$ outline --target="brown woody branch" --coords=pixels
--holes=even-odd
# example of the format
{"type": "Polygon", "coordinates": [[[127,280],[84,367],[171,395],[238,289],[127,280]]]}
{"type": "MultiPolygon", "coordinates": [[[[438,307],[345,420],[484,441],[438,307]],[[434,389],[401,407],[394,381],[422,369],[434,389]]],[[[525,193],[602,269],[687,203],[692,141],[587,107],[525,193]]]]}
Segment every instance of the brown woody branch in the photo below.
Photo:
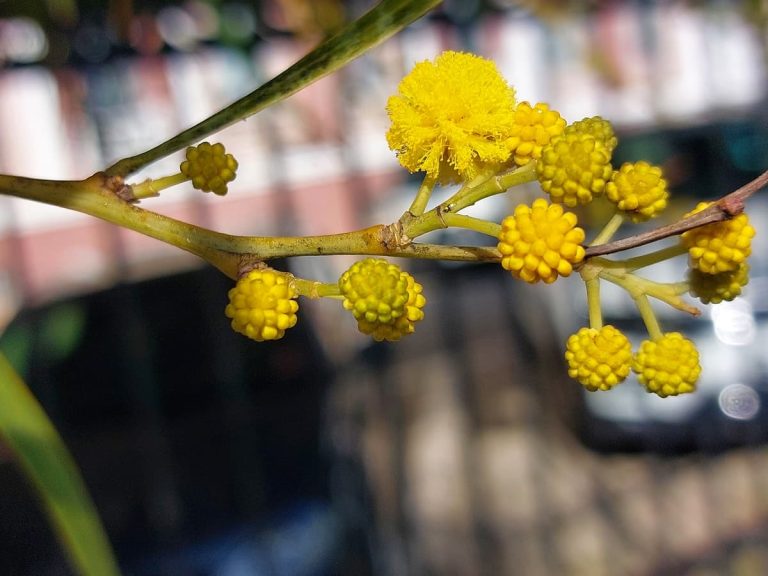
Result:
{"type": "Polygon", "coordinates": [[[768,170],[745,185],[721,198],[700,212],[668,225],[662,226],[653,230],[601,245],[587,247],[585,257],[587,258],[615,253],[654,242],[672,236],[681,234],[689,230],[711,223],[723,221],[737,216],[743,212],[745,203],[748,198],[768,184],[768,170]]]}

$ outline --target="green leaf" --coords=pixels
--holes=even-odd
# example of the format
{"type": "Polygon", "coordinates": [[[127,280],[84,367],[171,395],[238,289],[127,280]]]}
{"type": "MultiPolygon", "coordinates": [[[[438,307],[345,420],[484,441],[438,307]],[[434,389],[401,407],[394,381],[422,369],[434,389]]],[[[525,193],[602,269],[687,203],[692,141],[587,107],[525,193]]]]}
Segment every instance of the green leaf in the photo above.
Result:
{"type": "Polygon", "coordinates": [[[149,164],[200,140],[283,99],[305,87],[316,80],[332,72],[394,34],[423,15],[443,0],[382,0],[376,7],[322,43],[292,66],[254,91],[194,126],[182,132],[156,147],[135,156],[120,160],[105,171],[107,175],[124,177],[137,171],[149,164]]]}
{"type": "Polygon", "coordinates": [[[52,526],[69,557],[74,570],[83,576],[119,576],[119,570],[105,532],[76,465],[58,433],[38,402],[4,356],[0,353],[0,438],[13,450],[16,460],[39,494],[52,526]]]}

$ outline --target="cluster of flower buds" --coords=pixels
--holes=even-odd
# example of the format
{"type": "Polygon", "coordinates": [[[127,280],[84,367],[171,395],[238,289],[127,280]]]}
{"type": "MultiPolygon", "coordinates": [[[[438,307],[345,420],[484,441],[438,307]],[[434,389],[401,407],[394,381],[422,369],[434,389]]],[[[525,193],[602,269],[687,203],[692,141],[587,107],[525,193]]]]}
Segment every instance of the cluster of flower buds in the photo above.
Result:
{"type": "MultiPolygon", "coordinates": [[[[405,169],[426,174],[420,195],[437,185],[462,184],[447,208],[438,206],[441,221],[454,205],[467,206],[488,195],[471,196],[489,181],[506,182],[505,176],[521,178],[491,193],[505,191],[516,183],[538,180],[543,197],[519,205],[499,224],[466,217],[458,223],[496,237],[500,265],[515,278],[531,283],[550,283],[578,271],[587,286],[590,322],[567,339],[565,355],[569,375],[591,391],[613,389],[633,372],[648,391],[663,397],[694,391],[701,369],[695,344],[678,332],[663,332],[648,301],[649,295],[684,310],[693,308],[680,300],[685,291],[707,305],[737,298],[749,279],[747,260],[755,232],[745,214],[689,230],[680,236],[679,245],[628,260],[589,259],[589,247],[608,242],[623,222],[639,223],[658,217],[668,205],[669,190],[661,167],[644,161],[626,162],[616,169],[611,162],[618,140],[611,124],[599,115],[569,123],[546,103],[516,102],[516,94],[491,61],[472,54],[448,51],[431,61],[418,62],[386,103],[391,123],[385,138],[405,169]],[[634,354],[629,339],[613,325],[603,325],[597,283],[608,280],[626,289],[637,304],[649,334],[634,354]],[[637,276],[636,269],[688,253],[689,271],[686,282],[662,284],[637,276]],[[611,217],[589,244],[573,210],[599,199],[610,207],[611,217]]],[[[424,315],[425,298],[421,286],[412,276],[387,260],[369,257],[352,265],[324,294],[338,298],[355,319],[359,330],[377,340],[395,341],[413,332],[424,315]]],[[[296,283],[292,276],[266,268],[245,274],[231,292],[226,312],[234,329],[257,341],[280,338],[296,321],[296,283]]],[[[189,150],[182,168],[197,187],[221,193],[237,165],[220,147],[205,145],[189,150]]],[[[414,202],[410,216],[418,220],[429,197],[414,202]]],[[[691,215],[707,207],[702,202],[691,215]]]]}
{"type": "MultiPolygon", "coordinates": [[[[565,355],[570,375],[590,390],[610,390],[634,371],[647,390],[663,397],[693,391],[700,373],[699,358],[694,344],[677,332],[662,333],[646,297],[666,294],[667,302],[682,308],[677,292],[635,275],[636,268],[656,262],[653,254],[618,273],[622,261],[613,261],[604,274],[600,263],[586,260],[585,234],[574,212],[567,211],[600,199],[609,203],[613,216],[592,244],[607,243],[623,221],[643,222],[662,214],[670,196],[662,168],[644,161],[626,162],[615,169],[611,160],[618,141],[610,122],[600,117],[585,118],[569,124],[546,103],[514,102],[515,90],[508,86],[491,62],[470,54],[446,52],[432,62],[420,62],[400,85],[398,94],[389,99],[388,108],[392,123],[386,138],[406,169],[423,171],[439,182],[460,182],[466,186],[481,173],[495,175],[532,165],[545,197],[516,207],[512,214],[502,221],[497,236],[501,265],[515,277],[530,283],[551,283],[578,270],[587,284],[609,279],[625,288],[642,308],[649,335],[634,355],[628,338],[612,325],[603,326],[599,298],[589,300],[591,326],[580,329],[568,339],[565,355]]],[[[681,235],[679,249],[663,252],[665,258],[688,252],[690,269],[685,289],[704,303],[716,303],[737,297],[748,280],[747,260],[754,231],[744,213],[733,219],[696,228],[681,235]]],[[[707,206],[701,203],[694,212],[707,206]]]]}

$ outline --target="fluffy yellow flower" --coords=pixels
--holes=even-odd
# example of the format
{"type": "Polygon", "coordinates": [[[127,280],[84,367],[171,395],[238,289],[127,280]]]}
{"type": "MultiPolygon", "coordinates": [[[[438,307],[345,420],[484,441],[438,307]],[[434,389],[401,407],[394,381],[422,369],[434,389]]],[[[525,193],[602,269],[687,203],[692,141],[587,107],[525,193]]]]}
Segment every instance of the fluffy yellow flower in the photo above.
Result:
{"type": "Polygon", "coordinates": [[[487,166],[502,163],[510,157],[511,151],[506,141],[511,136],[514,119],[514,91],[501,76],[493,62],[472,54],[448,51],[431,61],[418,62],[413,69],[399,84],[398,93],[389,98],[387,108],[392,124],[386,135],[390,148],[395,151],[401,164],[411,172],[422,171],[444,183],[472,179],[487,166]]]}

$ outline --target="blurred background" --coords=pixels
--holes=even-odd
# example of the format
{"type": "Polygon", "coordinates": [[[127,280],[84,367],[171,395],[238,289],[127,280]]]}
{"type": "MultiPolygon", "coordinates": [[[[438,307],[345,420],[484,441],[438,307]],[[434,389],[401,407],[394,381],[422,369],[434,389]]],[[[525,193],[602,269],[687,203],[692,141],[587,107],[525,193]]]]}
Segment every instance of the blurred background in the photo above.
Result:
{"type": "MultiPolygon", "coordinates": [[[[178,250],[80,214],[0,196],[0,346],[25,378],[62,433],[81,468],[127,576],[374,575],[765,575],[768,571],[768,400],[768,253],[763,235],[768,228],[768,203],[760,193],[747,207],[758,232],[744,299],[704,309],[695,321],[657,306],[665,330],[683,330],[698,343],[704,371],[697,394],[661,401],[630,380],[609,394],[586,394],[566,375],[562,353],[567,335],[586,322],[583,288],[576,278],[545,287],[521,286],[492,266],[405,262],[427,293],[426,319],[400,344],[373,344],[356,331],[354,321],[333,302],[301,302],[300,322],[281,342],[257,344],[231,332],[223,313],[230,280],[178,250]]],[[[620,139],[615,162],[644,159],[664,165],[674,197],[669,218],[740,186],[768,168],[766,52],[768,1],[556,1],[454,0],[331,77],[216,136],[241,162],[228,196],[212,198],[181,185],[142,206],[224,232],[253,235],[334,233],[398,219],[418,185],[387,150],[385,102],[412,64],[448,49],[471,50],[495,60],[522,100],[548,102],[570,122],[597,113],[613,121],[620,139]]],[[[363,0],[162,1],[6,0],[0,3],[0,171],[39,178],[82,179],[121,157],[140,152],[214,112],[284,69],[324,37],[374,4],[363,0]]],[[[71,574],[36,502],[7,449],[0,443],[0,574],[14,576],[71,574]]],[[[604,289],[604,314],[639,343],[645,332],[626,294],[604,289]]],[[[275,263],[302,276],[330,282],[353,261],[345,256],[275,263]]],[[[495,198],[475,207],[475,214],[500,220],[514,203],[537,193],[533,186],[510,198],[495,198]]],[[[178,171],[179,154],[147,167],[133,182],[178,171]]],[[[679,261],[648,270],[657,279],[680,280],[684,265],[679,261]]],[[[465,233],[440,233],[431,239],[456,244],[488,241],[465,233]]],[[[597,206],[581,216],[598,227],[606,214],[597,206]]]]}

